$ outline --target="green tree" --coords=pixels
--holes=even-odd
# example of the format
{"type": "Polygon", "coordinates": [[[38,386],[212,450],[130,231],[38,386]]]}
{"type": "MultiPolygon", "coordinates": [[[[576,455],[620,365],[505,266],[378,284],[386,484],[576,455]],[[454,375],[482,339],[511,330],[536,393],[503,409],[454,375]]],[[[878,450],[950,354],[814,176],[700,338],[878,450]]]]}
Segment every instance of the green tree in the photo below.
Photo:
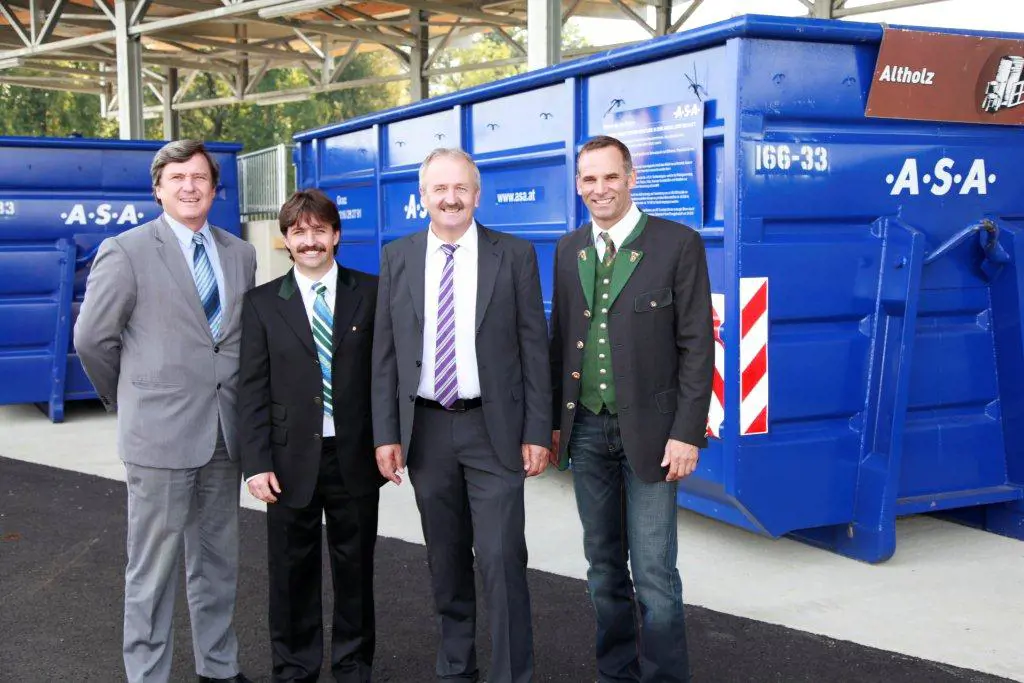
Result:
{"type": "MultiPolygon", "coordinates": [[[[435,60],[433,69],[442,69],[514,59],[522,56],[496,32],[472,35],[469,47],[449,47],[435,60]]],[[[431,95],[437,95],[457,91],[526,72],[525,57],[519,63],[452,73],[432,77],[431,82],[431,95]]],[[[588,43],[576,26],[570,24],[563,27],[562,49],[566,50],[586,47],[588,43]]],[[[520,45],[525,47],[527,36],[525,29],[518,28],[509,31],[509,35],[520,45]]]]}

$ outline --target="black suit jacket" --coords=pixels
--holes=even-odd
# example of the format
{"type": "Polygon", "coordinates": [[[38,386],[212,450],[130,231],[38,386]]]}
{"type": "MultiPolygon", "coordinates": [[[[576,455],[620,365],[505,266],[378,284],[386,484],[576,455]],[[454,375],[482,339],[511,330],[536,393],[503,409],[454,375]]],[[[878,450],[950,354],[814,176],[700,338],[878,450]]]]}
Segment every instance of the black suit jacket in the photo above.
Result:
{"type": "MultiPolygon", "coordinates": [[[[531,242],[478,225],[478,279],[476,297],[476,349],[484,416],[490,441],[501,462],[509,469],[522,471],[521,445],[526,443],[549,447],[551,440],[550,386],[547,325],[544,314],[536,252],[531,242]]],[[[377,446],[400,443],[407,455],[412,431],[415,398],[419,389],[423,339],[427,234],[424,230],[389,243],[382,251],[374,349],[373,407],[374,439],[377,446]]]]}
{"type": "MultiPolygon", "coordinates": [[[[280,504],[297,508],[308,506],[317,483],[322,447],[322,377],[308,317],[291,270],[286,275],[247,292],[243,303],[239,395],[242,465],[246,477],[273,470],[281,485],[280,504]]],[[[339,266],[335,301],[332,372],[336,453],[346,489],[354,496],[370,493],[384,483],[375,462],[370,411],[371,354],[377,286],[377,277],[339,266]]]]}
{"type": "MultiPolygon", "coordinates": [[[[621,249],[617,258],[632,258],[636,251],[636,267],[609,309],[608,331],[621,436],[626,457],[640,478],[648,483],[663,480],[668,471],[659,466],[669,437],[700,447],[707,446],[706,426],[712,388],[714,349],[710,287],[703,239],[697,232],[681,224],[650,216],[644,230],[635,241],[621,249]]],[[[560,427],[560,467],[568,464],[567,449],[579,400],[584,349],[591,318],[579,273],[580,252],[593,245],[592,227],[589,223],[560,239],[556,249],[551,354],[554,420],[560,427]]]]}

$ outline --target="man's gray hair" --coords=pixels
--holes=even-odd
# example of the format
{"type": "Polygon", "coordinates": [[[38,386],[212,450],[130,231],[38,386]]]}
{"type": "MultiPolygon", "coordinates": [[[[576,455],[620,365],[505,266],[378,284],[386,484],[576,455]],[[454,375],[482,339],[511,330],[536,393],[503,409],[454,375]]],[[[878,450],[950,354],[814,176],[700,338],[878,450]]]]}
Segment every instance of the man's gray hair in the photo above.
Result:
{"type": "Polygon", "coordinates": [[[424,179],[428,167],[435,159],[442,158],[451,158],[464,160],[471,166],[476,184],[478,190],[481,186],[481,175],[479,169],[471,156],[466,152],[459,148],[437,148],[430,152],[421,164],[419,171],[419,188],[424,191],[424,179]]]}
{"type": "Polygon", "coordinates": [[[169,142],[158,151],[151,165],[151,172],[152,184],[155,189],[159,185],[163,169],[170,163],[184,163],[197,154],[202,154],[208,162],[211,172],[211,182],[214,188],[218,186],[220,173],[219,165],[213,155],[209,153],[202,141],[185,139],[169,142]]]}

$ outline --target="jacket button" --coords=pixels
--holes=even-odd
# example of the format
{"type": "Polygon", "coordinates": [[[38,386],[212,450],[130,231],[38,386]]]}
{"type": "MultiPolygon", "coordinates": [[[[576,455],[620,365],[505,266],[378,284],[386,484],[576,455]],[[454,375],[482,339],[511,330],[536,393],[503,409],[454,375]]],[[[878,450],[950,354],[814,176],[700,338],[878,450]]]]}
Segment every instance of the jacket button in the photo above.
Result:
{"type": "Polygon", "coordinates": [[[408,398],[410,402],[414,402],[415,400],[415,396],[413,395],[409,395],[408,398]]]}
{"type": "Polygon", "coordinates": [[[214,346],[213,350],[215,354],[218,354],[220,349],[219,345],[215,346],[214,346]]]}
{"type": "Polygon", "coordinates": [[[583,349],[584,347],[584,343],[582,340],[578,340],[580,341],[577,341],[576,346],[577,349],[583,349]]]}
{"type": "Polygon", "coordinates": [[[319,366],[320,364],[319,359],[317,358],[313,358],[314,362],[315,365],[319,366]]]}
{"type": "Polygon", "coordinates": [[[314,440],[319,440],[321,437],[322,436],[318,433],[315,433],[313,436],[314,440]]]}
{"type": "Polygon", "coordinates": [[[574,410],[575,406],[575,402],[569,402],[566,404],[566,408],[571,411],[572,410],[574,410]]]}
{"type": "Polygon", "coordinates": [[[581,373],[577,371],[572,373],[572,375],[571,375],[573,379],[578,380],[581,378],[581,373]]]}
{"type": "Polygon", "coordinates": [[[322,403],[322,399],[320,396],[316,396],[313,400],[316,405],[321,405],[322,403]]]}
{"type": "Polygon", "coordinates": [[[592,315],[590,310],[585,310],[583,314],[585,318],[590,318],[591,316],[592,315]]]}
{"type": "Polygon", "coordinates": [[[221,383],[217,383],[216,388],[218,390],[220,390],[222,386],[221,383]]]}
{"type": "Polygon", "coordinates": [[[422,366],[422,362],[421,360],[417,360],[415,363],[416,367],[419,368],[422,366]]]}
{"type": "Polygon", "coordinates": [[[653,300],[651,301],[650,302],[650,307],[654,308],[657,307],[657,302],[653,300]]]}

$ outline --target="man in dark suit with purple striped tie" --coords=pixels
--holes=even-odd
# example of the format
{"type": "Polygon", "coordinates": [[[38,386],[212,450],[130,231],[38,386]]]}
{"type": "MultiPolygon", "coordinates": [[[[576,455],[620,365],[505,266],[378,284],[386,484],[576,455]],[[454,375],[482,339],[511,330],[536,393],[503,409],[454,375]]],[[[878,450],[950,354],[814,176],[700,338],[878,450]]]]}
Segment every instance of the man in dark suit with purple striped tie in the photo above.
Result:
{"type": "Polygon", "coordinates": [[[372,407],[377,464],[382,475],[400,485],[406,460],[421,516],[442,635],[435,668],[438,679],[472,681],[479,679],[475,649],[476,613],[474,553],[482,574],[490,616],[492,659],[487,679],[492,683],[525,683],[533,679],[532,619],[526,577],[527,554],[524,533],[524,479],[543,472],[551,439],[550,390],[547,336],[536,254],[530,242],[484,228],[473,220],[480,194],[480,173],[470,156],[458,149],[437,149],[428,156],[420,168],[420,196],[430,215],[430,227],[389,244],[382,251],[373,352],[372,407]]]}

